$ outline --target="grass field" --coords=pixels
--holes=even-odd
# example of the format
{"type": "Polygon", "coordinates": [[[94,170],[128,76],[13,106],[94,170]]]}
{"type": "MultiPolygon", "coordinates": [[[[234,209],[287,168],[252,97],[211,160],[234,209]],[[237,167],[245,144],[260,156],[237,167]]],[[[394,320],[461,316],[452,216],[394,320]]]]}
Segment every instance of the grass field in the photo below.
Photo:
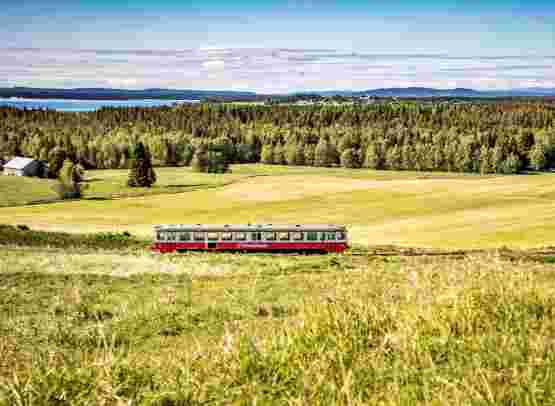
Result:
{"type": "MultiPolygon", "coordinates": [[[[177,193],[221,186],[232,183],[238,180],[253,175],[248,173],[213,175],[192,172],[190,168],[156,168],[157,183],[150,188],[130,188],[126,184],[130,170],[96,170],[86,171],[85,188],[84,199],[104,199],[177,193]]],[[[42,201],[54,201],[59,200],[52,187],[57,181],[34,178],[0,176],[0,207],[17,206],[40,203],[42,201]]]]}
{"type": "Polygon", "coordinates": [[[120,231],[126,230],[143,237],[149,237],[153,223],[335,223],[348,225],[353,243],[367,246],[384,244],[444,248],[487,248],[504,246],[524,248],[555,245],[555,174],[546,174],[488,177],[442,173],[391,172],[330,168],[311,168],[256,165],[236,165],[232,174],[218,175],[195,174],[184,168],[167,168],[158,170],[159,186],[150,190],[132,190],[123,186],[128,171],[92,171],[88,173],[90,187],[84,200],[32,206],[0,208],[0,224],[27,224],[35,228],[75,232],[120,231]],[[146,193],[150,195],[132,198],[111,200],[96,200],[130,193],[146,193]]]}
{"type": "MultiPolygon", "coordinates": [[[[362,247],[386,244],[442,248],[532,247],[553,245],[555,226],[555,178],[553,174],[489,177],[467,175],[239,165],[233,173],[220,176],[194,174],[182,167],[158,170],[159,188],[132,191],[123,186],[127,171],[89,171],[90,186],[85,200],[0,208],[0,224],[26,224],[36,229],[68,231],[72,234],[37,232],[0,226],[0,405],[63,405],[322,404],[418,404],[427,405],[506,404],[531,405],[555,403],[555,257],[551,254],[508,252],[504,250],[449,257],[378,257],[366,254],[362,247]],[[222,254],[153,255],[145,249],[146,242],[121,233],[126,229],[139,238],[148,238],[153,223],[202,222],[247,222],[346,223],[361,255],[290,256],[222,254]],[[137,197],[110,199],[130,193],[145,194],[137,197]],[[102,231],[121,234],[77,234],[102,231]]],[[[12,182],[10,188],[22,202],[36,198],[35,189],[22,189],[12,182]]]]}
{"type": "Polygon", "coordinates": [[[86,251],[0,248],[0,404],[47,405],[131,404],[160,405],[209,404],[516,404],[521,405],[550,404],[555,401],[555,265],[547,263],[508,262],[494,255],[474,256],[463,259],[388,258],[369,261],[344,255],[281,257],[264,255],[198,254],[159,257],[140,251],[86,251]]]}

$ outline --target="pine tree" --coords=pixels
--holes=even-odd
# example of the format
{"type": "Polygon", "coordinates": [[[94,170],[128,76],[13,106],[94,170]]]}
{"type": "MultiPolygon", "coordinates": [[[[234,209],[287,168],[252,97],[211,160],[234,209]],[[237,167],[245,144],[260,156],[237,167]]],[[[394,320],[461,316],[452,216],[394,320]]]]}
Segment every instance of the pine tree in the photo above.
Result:
{"type": "Polygon", "coordinates": [[[229,160],[227,159],[226,146],[222,144],[200,144],[196,150],[191,165],[194,172],[217,173],[224,173],[229,172],[229,160]]]}
{"type": "Polygon", "coordinates": [[[520,172],[522,163],[516,154],[511,153],[505,160],[502,165],[501,170],[500,172],[506,174],[515,174],[520,172]]]}
{"type": "Polygon", "coordinates": [[[311,166],[314,165],[315,149],[315,145],[313,144],[307,144],[304,150],[305,165],[311,166]]]}
{"type": "Polygon", "coordinates": [[[364,163],[364,167],[370,169],[383,169],[383,158],[381,153],[381,149],[379,147],[376,143],[370,143],[367,148],[366,151],[364,163]]]}
{"type": "Polygon", "coordinates": [[[402,156],[401,149],[396,145],[387,149],[386,156],[386,168],[392,170],[398,170],[402,169],[402,156]]]}
{"type": "Polygon", "coordinates": [[[193,157],[191,163],[192,170],[195,172],[207,172],[209,164],[208,153],[208,146],[203,143],[198,145],[194,152],[193,157]]]}
{"type": "Polygon", "coordinates": [[[63,165],[67,155],[65,150],[56,146],[52,150],[49,155],[48,164],[48,172],[50,177],[54,179],[59,177],[60,171],[63,165]]]}
{"type": "Polygon", "coordinates": [[[333,154],[329,140],[327,136],[325,136],[320,138],[315,150],[314,161],[314,166],[323,167],[331,167],[333,163],[334,159],[333,154]]]}
{"type": "Polygon", "coordinates": [[[341,166],[345,168],[355,168],[359,167],[358,164],[358,159],[355,148],[349,148],[351,149],[346,149],[342,152],[340,160],[341,160],[341,166]]]}
{"type": "Polygon", "coordinates": [[[274,149],[272,144],[264,144],[262,148],[261,155],[261,162],[265,164],[273,164],[274,162],[274,149]]]}
{"type": "Polygon", "coordinates": [[[228,146],[224,144],[209,144],[207,154],[208,158],[208,162],[207,173],[224,173],[229,172],[229,158],[228,160],[229,153],[228,146]]]}
{"type": "Polygon", "coordinates": [[[480,149],[480,174],[490,174],[495,172],[494,164],[493,159],[493,151],[485,145],[480,149]]]}
{"type": "Polygon", "coordinates": [[[547,157],[545,144],[541,141],[537,141],[530,151],[529,157],[531,165],[535,170],[539,171],[545,169],[547,162],[546,156],[547,157]]]}
{"type": "Polygon", "coordinates": [[[295,165],[296,165],[300,166],[305,165],[305,149],[303,144],[302,143],[298,143],[296,147],[295,156],[295,165]]]}
{"type": "Polygon", "coordinates": [[[285,153],[283,146],[281,144],[277,144],[274,149],[274,163],[278,165],[284,165],[288,162],[286,162],[285,153]]]}
{"type": "Polygon", "coordinates": [[[128,182],[128,186],[133,187],[149,187],[156,182],[156,175],[152,167],[150,154],[141,141],[135,145],[128,182]]]}
{"type": "Polygon", "coordinates": [[[83,169],[80,165],[75,164],[67,158],[64,162],[59,174],[59,184],[54,185],[54,189],[62,199],[80,198],[85,187],[79,182],[82,182],[84,176],[83,169]]]}
{"type": "Polygon", "coordinates": [[[295,143],[288,143],[286,146],[285,151],[285,155],[286,161],[288,165],[296,165],[296,155],[297,147],[295,143]]]}

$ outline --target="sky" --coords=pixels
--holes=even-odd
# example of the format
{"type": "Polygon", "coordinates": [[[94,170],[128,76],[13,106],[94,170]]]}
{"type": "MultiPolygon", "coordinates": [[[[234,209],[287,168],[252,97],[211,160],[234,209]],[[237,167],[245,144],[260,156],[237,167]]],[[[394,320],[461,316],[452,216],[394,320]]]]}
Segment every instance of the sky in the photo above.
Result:
{"type": "Polygon", "coordinates": [[[503,89],[537,87],[555,88],[555,0],[391,0],[387,1],[355,0],[143,0],[128,1],[108,0],[2,0],[0,19],[0,86],[66,87],[91,87],[247,90],[263,93],[278,93],[317,90],[359,90],[388,87],[421,86],[443,88],[503,89]]]}

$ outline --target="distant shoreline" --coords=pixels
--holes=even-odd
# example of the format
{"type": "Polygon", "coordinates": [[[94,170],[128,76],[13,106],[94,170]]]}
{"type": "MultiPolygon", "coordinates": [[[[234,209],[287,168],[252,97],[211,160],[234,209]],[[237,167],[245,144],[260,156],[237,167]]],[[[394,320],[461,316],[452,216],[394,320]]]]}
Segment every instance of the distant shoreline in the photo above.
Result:
{"type": "Polygon", "coordinates": [[[85,102],[104,103],[140,102],[159,102],[161,101],[171,103],[169,102],[180,103],[197,103],[201,101],[200,99],[175,99],[153,98],[140,98],[118,99],[117,98],[111,99],[99,99],[91,98],[85,99],[65,98],[35,97],[31,98],[21,97],[13,97],[15,96],[8,97],[0,96],[0,101],[27,102],[42,102],[46,101],[53,102],[81,103],[85,102]]]}

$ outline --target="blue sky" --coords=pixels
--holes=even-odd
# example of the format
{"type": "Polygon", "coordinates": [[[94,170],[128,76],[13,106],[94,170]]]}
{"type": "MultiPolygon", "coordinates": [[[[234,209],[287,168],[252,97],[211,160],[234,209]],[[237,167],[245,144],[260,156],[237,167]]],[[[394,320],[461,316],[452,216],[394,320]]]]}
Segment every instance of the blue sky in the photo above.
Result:
{"type": "Polygon", "coordinates": [[[234,1],[196,0],[119,1],[95,0],[3,0],[0,18],[0,86],[20,85],[61,87],[104,86],[133,88],[158,87],[211,89],[233,89],[277,92],[316,89],[362,89],[395,86],[471,87],[481,89],[542,86],[555,88],[555,1],[475,0],[368,1],[356,0],[238,0],[234,1]]]}

